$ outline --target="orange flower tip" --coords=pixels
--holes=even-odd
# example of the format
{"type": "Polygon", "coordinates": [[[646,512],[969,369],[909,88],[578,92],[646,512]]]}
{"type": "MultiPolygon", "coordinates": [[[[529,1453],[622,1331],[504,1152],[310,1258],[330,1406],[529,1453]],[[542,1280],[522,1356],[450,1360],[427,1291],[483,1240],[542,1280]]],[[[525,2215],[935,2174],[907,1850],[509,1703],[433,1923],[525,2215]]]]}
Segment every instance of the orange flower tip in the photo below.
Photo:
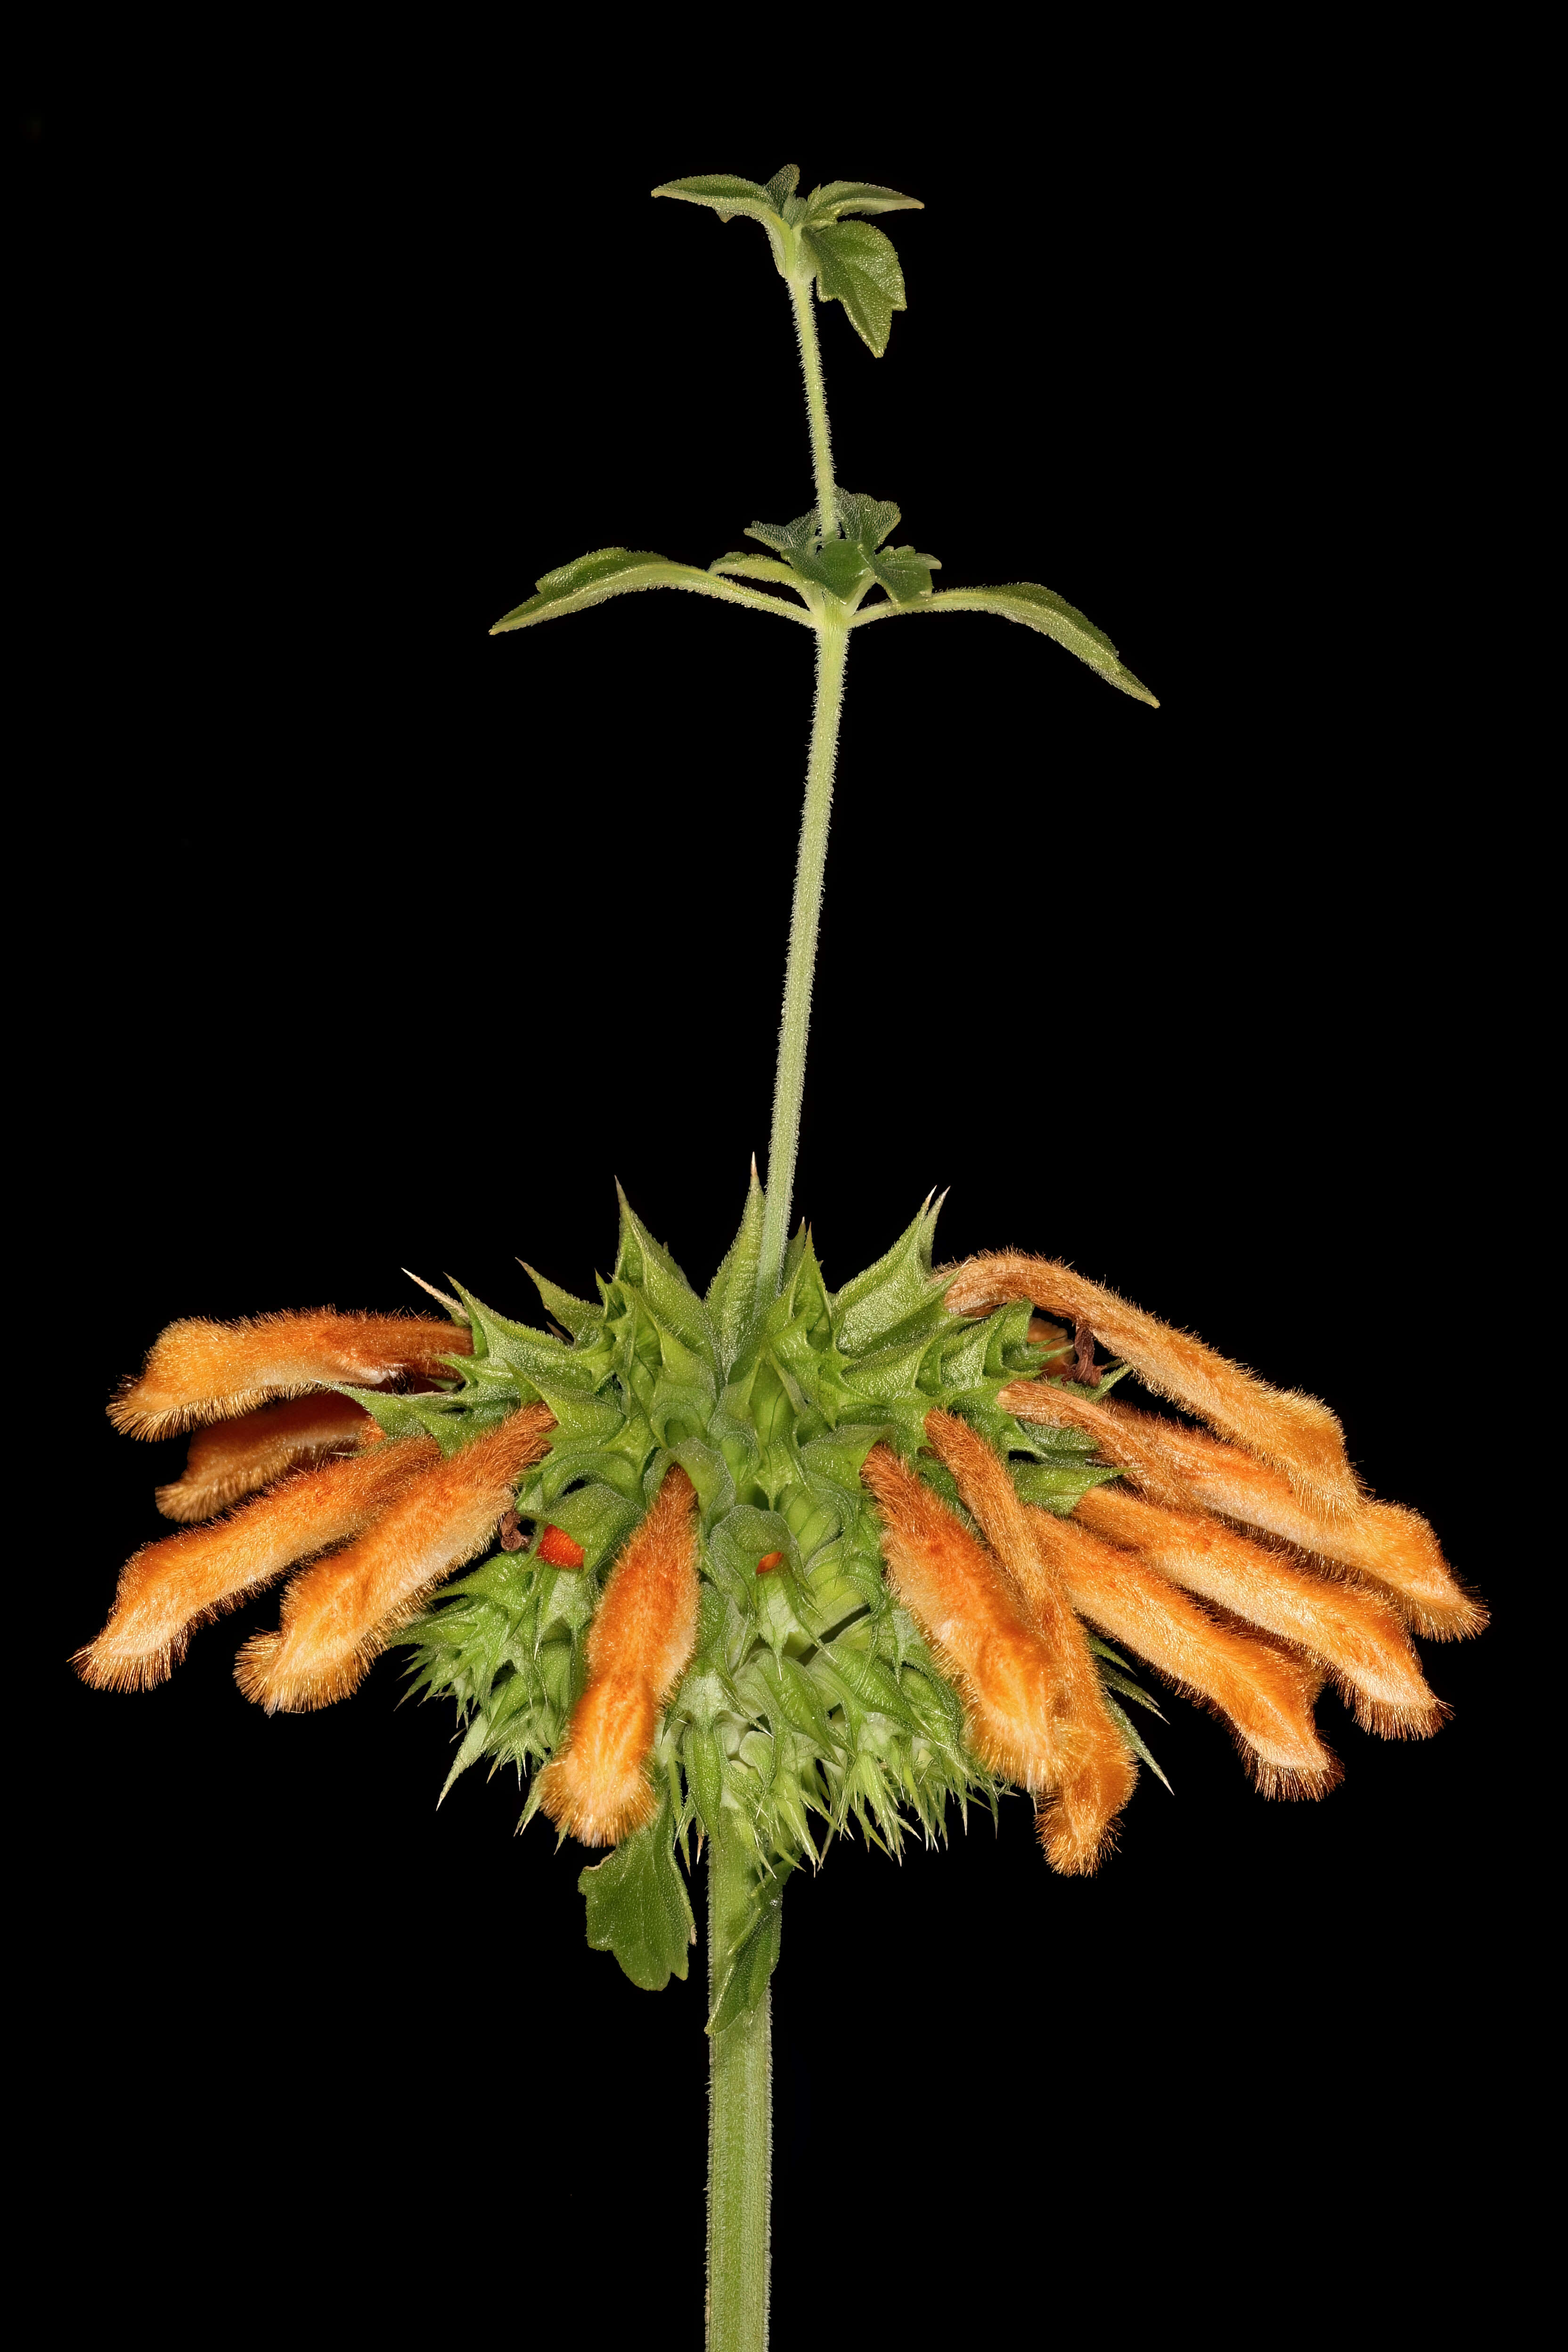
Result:
{"type": "Polygon", "coordinates": [[[356,1645],[337,1655],[300,1656],[298,1643],[291,1657],[287,1633],[260,1633],[251,1637],[240,1650],[235,1664],[235,1679],[244,1695],[269,1714],[315,1712],[353,1694],[365,1676],[379,1646],[356,1645]]]}
{"type": "Polygon", "coordinates": [[[108,1629],[93,1642],[76,1651],[69,1662],[79,1678],[91,1688],[109,1691],[141,1692],[153,1689],[167,1680],[184,1654],[187,1643],[184,1633],[152,1648],[137,1648],[115,1642],[108,1629]]]}
{"type": "Polygon", "coordinates": [[[781,1551],[774,1551],[762,1557],[758,1561],[755,1573],[760,1576],[769,1573],[783,1564],[785,1555],[781,1551]]]}
{"type": "Polygon", "coordinates": [[[541,1780],[540,1808],[561,1832],[591,1848],[612,1846],[647,1824],[658,1811],[658,1796],[639,1763],[620,1770],[596,1771],[571,1745],[544,1769],[541,1780]]]}
{"type": "Polygon", "coordinates": [[[108,1407],[110,1418],[121,1433],[148,1440],[164,1437],[202,1423],[230,1419],[275,1400],[336,1384],[377,1388],[411,1370],[427,1376],[445,1370],[444,1357],[472,1351],[468,1330],[403,1316],[339,1314],[322,1310],[267,1315],[227,1325],[192,1318],[170,1325],[155,1342],[142,1375],[125,1385],[108,1407]]]}
{"type": "Polygon", "coordinates": [[[582,1569],[585,1556],[584,1549],[563,1529],[552,1524],[547,1524],[535,1557],[549,1565],[562,1570],[575,1570],[582,1569]]]}

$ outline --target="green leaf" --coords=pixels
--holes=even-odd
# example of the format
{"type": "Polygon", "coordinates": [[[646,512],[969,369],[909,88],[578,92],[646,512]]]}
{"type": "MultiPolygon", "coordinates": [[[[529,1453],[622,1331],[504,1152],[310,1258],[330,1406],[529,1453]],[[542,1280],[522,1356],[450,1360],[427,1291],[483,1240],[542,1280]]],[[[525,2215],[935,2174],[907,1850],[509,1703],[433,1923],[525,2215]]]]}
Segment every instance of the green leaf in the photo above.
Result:
{"type": "Polygon", "coordinates": [[[740,1228],[708,1291],[704,1306],[718,1345],[721,1370],[728,1371],[756,1307],[756,1289],[765,1204],[753,1158],[747,1196],[740,1228]]]}
{"type": "Polygon", "coordinates": [[[534,595],[511,610],[492,626],[489,635],[501,634],[581,611],[611,597],[656,587],[682,589],[763,611],[778,613],[811,627],[811,615],[774,598],[724,580],[697,567],[677,563],[650,551],[612,547],[594,551],[540,577],[534,595]]]}
{"type": "Polygon", "coordinates": [[[799,593],[799,575],[789,566],[772,558],[735,551],[715,560],[709,567],[710,572],[715,575],[767,581],[790,587],[795,593],[799,593]]]}
{"type": "Polygon", "coordinates": [[[895,248],[884,233],[865,222],[812,224],[800,229],[801,244],[815,271],[821,301],[841,300],[854,326],[875,356],[886,352],[893,311],[907,309],[903,278],[895,248]]]}
{"type": "MultiPolygon", "coordinates": [[[[943,590],[900,608],[922,612],[965,611],[991,613],[1019,623],[1054,639],[1119,689],[1155,709],[1159,700],[1121,662],[1113,643],[1064,598],[1037,583],[1024,582],[996,587],[943,590]]],[[[890,607],[874,606],[856,616],[858,624],[886,617],[890,607]]]]}
{"type": "Polygon", "coordinates": [[[725,222],[738,214],[765,221],[778,219],[781,198],[774,195],[774,189],[789,175],[791,184],[783,194],[792,194],[799,171],[787,166],[768,184],[758,184],[739,176],[724,174],[700,175],[659,184],[650,192],[654,197],[667,196],[692,202],[716,211],[725,222]]]}
{"type": "Polygon", "coordinates": [[[754,1923],[735,1951],[722,1978],[715,2004],[706,2030],[712,2036],[749,2016],[763,1998],[781,1954],[784,1880],[782,1876],[771,1882],[758,1902],[754,1923]]]}
{"type": "Polygon", "coordinates": [[[795,195],[799,181],[798,166],[785,165],[765,184],[764,192],[776,207],[782,208],[787,200],[795,195]]]}
{"type": "Polygon", "coordinates": [[[942,567],[937,559],[905,546],[884,551],[872,558],[869,569],[895,603],[907,604],[932,593],[931,572],[942,567]]]}
{"type": "Polygon", "coordinates": [[[836,488],[835,498],[839,527],[845,537],[857,542],[870,558],[901,520],[900,509],[890,501],[878,501],[867,494],[852,493],[836,488]]]}
{"type": "Polygon", "coordinates": [[[806,221],[836,221],[847,213],[877,214],[900,209],[924,209],[921,202],[877,184],[834,181],[816,188],[807,200],[806,221]]]}
{"type": "Polygon", "coordinates": [[[687,1888],[674,1857],[670,1814],[668,1801],[654,1822],[621,1844],[604,1864],[583,1870],[578,1884],[586,1904],[588,1945],[593,1949],[613,1951],[625,1974],[642,1990],[661,1990],[672,1975],[685,1979],[694,1927],[687,1888]]]}

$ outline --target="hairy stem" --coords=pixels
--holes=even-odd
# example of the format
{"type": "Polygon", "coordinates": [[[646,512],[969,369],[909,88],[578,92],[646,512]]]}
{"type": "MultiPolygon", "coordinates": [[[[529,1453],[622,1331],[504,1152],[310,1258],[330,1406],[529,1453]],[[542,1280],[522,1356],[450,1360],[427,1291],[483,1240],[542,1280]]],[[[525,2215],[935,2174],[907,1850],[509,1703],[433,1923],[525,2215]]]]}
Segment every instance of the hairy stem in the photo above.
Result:
{"type": "Polygon", "coordinates": [[[819,526],[824,540],[839,536],[828,419],[810,280],[791,274],[786,280],[790,290],[805,380],[819,526]]]}
{"type": "MultiPolygon", "coordinates": [[[[749,2016],[710,2037],[708,2232],[707,2352],[765,2352],[768,2337],[772,2128],[771,1992],[767,1990],[749,2016]]],[[[721,1833],[710,1841],[708,1948],[710,2012],[718,2000],[730,1958],[748,1923],[754,1863],[740,1840],[721,1833]]]]}
{"type": "Polygon", "coordinates": [[[818,626],[816,699],[797,865],[777,1064],[758,1285],[758,1298],[766,1299],[776,1292],[787,1234],[797,1150],[812,991],[848,639],[847,624],[829,602],[818,626]]]}

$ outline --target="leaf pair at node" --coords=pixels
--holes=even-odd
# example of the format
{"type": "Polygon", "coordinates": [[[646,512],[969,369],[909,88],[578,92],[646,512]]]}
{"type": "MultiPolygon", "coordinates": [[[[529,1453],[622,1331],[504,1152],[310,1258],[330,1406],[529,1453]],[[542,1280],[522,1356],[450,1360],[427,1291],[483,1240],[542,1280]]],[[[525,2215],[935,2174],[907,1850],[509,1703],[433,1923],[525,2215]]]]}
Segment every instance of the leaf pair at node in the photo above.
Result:
{"type": "Polygon", "coordinates": [[[801,580],[826,589],[844,604],[854,605],[874,585],[880,585],[896,604],[909,604],[931,593],[931,572],[942,568],[938,560],[906,545],[885,550],[882,543],[902,518],[895,504],[837,489],[836,497],[839,538],[825,536],[816,507],[784,526],[753,522],[743,534],[775,551],[781,562],[738,552],[721,557],[710,569],[715,574],[769,580],[794,588],[801,580]]]}
{"type": "Polygon", "coordinates": [[[906,309],[905,289],[897,252],[887,234],[865,222],[846,215],[923,208],[919,201],[882,186],[840,180],[818,186],[805,199],[796,194],[799,169],[790,164],[763,184],[734,175],[703,175],[663,184],[651,193],[703,205],[726,221],[738,215],[757,219],[767,230],[782,276],[815,284],[820,302],[840,301],[862,341],[877,357],[886,352],[893,312],[906,309]]]}

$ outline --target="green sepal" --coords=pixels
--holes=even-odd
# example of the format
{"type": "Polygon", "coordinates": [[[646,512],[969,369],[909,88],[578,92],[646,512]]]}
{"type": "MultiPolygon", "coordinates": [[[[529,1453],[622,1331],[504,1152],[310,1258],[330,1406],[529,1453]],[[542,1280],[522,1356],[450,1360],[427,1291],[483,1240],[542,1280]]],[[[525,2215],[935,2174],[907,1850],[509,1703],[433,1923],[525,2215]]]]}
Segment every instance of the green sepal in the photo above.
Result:
{"type": "Polygon", "coordinates": [[[929,1195],[916,1217],[883,1257],[843,1286],[832,1298],[831,1308],[836,1339],[846,1354],[859,1355],[881,1340],[913,1312],[931,1301],[936,1287],[931,1272],[931,1248],[941,1202],[929,1195]]]}
{"type": "Polygon", "coordinates": [[[741,1225],[710,1285],[704,1302],[705,1313],[715,1340],[721,1371],[728,1371],[754,1314],[766,1200],[753,1161],[741,1225]]]}
{"type": "Polygon", "coordinates": [[[893,312],[906,310],[905,288],[897,253],[888,236],[867,222],[811,219],[799,229],[800,243],[816,276],[820,301],[841,300],[856,330],[873,354],[881,357],[887,347],[893,312]]]}
{"type": "Polygon", "coordinates": [[[1134,1754],[1146,1764],[1171,1793],[1174,1793],[1170,1780],[1134,1724],[1117,1701],[1102,1689],[1103,1704],[1134,1754]]]}
{"type": "MultiPolygon", "coordinates": [[[[1053,639],[1120,690],[1152,708],[1160,708],[1157,698],[1121,663],[1112,642],[1064,598],[1038,583],[1024,582],[995,587],[942,590],[910,602],[909,608],[923,611],[971,611],[993,613],[1029,627],[1053,639]]],[[[875,607],[857,617],[863,623],[880,616],[886,608],[875,607]]]]}
{"type": "Polygon", "coordinates": [[[667,1799],[655,1821],[619,1845],[605,1863],[584,1869],[577,1883],[586,1903],[588,1944],[592,1949],[613,1951],[624,1973],[641,1990],[661,1990],[671,1976],[685,1979],[695,1927],[686,1885],[675,1859],[671,1811],[667,1799]]]}
{"type": "Polygon", "coordinates": [[[649,1308],[658,1324],[710,1366],[717,1366],[717,1347],[706,1308],[668,1252],[652,1237],[632,1211],[621,1188],[616,1184],[621,1226],[615,1280],[638,1286],[645,1292],[649,1308]]]}
{"type": "Polygon", "coordinates": [[[1122,1475],[1118,1468],[1068,1462],[1058,1456],[1044,1462],[1014,1462],[1009,1465],[1015,1486],[1023,1500],[1063,1517],[1068,1517],[1083,1496],[1095,1486],[1122,1475]]]}
{"type": "Polygon", "coordinates": [[[521,1258],[519,1263],[533,1283],[547,1311],[574,1341],[596,1330],[604,1323],[604,1306],[583,1301],[551,1282],[521,1258]]]}

